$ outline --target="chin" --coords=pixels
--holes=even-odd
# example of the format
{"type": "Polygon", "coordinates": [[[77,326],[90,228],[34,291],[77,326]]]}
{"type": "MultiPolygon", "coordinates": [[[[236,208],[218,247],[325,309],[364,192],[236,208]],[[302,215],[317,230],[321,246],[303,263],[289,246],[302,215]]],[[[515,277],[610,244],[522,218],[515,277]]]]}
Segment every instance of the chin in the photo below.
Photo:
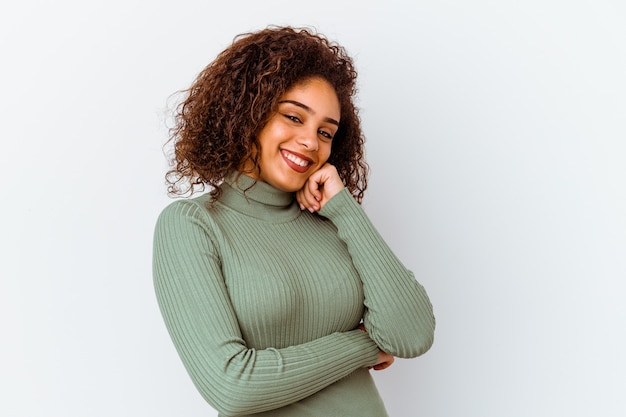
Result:
{"type": "Polygon", "coordinates": [[[289,192],[295,192],[301,189],[304,185],[309,177],[308,173],[303,175],[299,175],[292,172],[277,172],[274,169],[270,174],[269,169],[266,175],[261,175],[259,179],[282,191],[289,192]]]}
{"type": "Polygon", "coordinates": [[[303,183],[302,185],[284,185],[278,184],[280,185],[275,185],[275,188],[277,188],[283,191],[288,192],[295,192],[299,190],[303,187],[303,183]]]}
{"type": "Polygon", "coordinates": [[[284,180],[282,181],[278,180],[280,181],[274,181],[269,184],[273,186],[276,188],[286,192],[295,192],[301,189],[304,185],[305,181],[292,181],[284,180]]]}

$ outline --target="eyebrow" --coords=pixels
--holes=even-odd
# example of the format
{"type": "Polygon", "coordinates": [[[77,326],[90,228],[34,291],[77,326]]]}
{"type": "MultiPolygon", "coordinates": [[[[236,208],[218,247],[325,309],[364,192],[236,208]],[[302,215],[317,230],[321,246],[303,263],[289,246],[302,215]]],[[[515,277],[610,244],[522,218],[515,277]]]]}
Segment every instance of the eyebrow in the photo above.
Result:
{"type": "MultiPolygon", "coordinates": [[[[279,101],[279,104],[285,103],[289,103],[297,106],[303,109],[307,112],[311,114],[315,114],[315,111],[308,106],[300,102],[293,100],[281,100],[283,101],[279,101]]],[[[339,122],[336,120],[329,117],[322,119],[326,122],[339,126],[339,122]]]]}

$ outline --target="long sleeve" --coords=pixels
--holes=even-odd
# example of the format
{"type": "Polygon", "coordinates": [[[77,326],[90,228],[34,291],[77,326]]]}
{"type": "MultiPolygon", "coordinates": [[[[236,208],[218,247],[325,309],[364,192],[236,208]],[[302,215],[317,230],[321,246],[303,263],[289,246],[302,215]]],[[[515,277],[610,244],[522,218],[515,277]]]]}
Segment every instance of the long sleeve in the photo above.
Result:
{"type": "Polygon", "coordinates": [[[156,295],[167,328],[181,358],[194,383],[204,398],[225,417],[259,412],[279,408],[310,396],[358,369],[376,363],[378,348],[368,335],[359,330],[333,333],[310,342],[280,349],[254,349],[246,347],[222,273],[222,263],[215,239],[216,227],[204,207],[191,201],[179,201],[167,207],[157,221],[154,239],[153,272],[156,295]]]}
{"type": "Polygon", "coordinates": [[[427,351],[433,343],[435,323],[432,306],[424,288],[416,280],[412,272],[405,268],[381,237],[363,210],[345,189],[325,204],[319,214],[331,220],[338,230],[339,236],[345,243],[363,283],[366,311],[364,318],[364,324],[370,336],[382,350],[395,356],[405,358],[418,356],[427,351]]]}

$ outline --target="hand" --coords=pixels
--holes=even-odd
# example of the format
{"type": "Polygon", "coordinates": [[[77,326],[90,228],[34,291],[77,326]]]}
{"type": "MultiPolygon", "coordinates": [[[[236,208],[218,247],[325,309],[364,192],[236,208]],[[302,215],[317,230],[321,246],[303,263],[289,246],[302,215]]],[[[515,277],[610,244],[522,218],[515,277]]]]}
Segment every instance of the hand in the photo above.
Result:
{"type": "Polygon", "coordinates": [[[320,211],[324,204],[345,187],[336,169],[333,165],[326,163],[309,177],[302,188],[296,192],[296,198],[300,206],[301,210],[307,209],[311,212],[320,211]]]}
{"type": "MultiPolygon", "coordinates": [[[[393,364],[395,357],[379,349],[377,361],[375,365],[368,367],[368,369],[383,370],[387,368],[393,364]]],[[[367,330],[362,322],[357,328],[366,333],[367,333],[367,330]]]]}
{"type": "Polygon", "coordinates": [[[387,368],[392,365],[395,359],[394,356],[391,355],[381,350],[379,350],[378,358],[377,363],[369,368],[370,369],[379,370],[383,370],[387,368]]]}

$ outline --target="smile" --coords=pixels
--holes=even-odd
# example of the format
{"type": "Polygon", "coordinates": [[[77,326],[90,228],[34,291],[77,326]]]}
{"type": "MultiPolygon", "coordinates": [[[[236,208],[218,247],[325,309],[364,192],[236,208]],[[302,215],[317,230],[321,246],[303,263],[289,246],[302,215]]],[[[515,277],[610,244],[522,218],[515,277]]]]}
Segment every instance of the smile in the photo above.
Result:
{"type": "Polygon", "coordinates": [[[281,154],[291,168],[301,173],[305,172],[308,168],[312,161],[304,159],[290,152],[285,150],[281,150],[281,154]]]}
{"type": "Polygon", "coordinates": [[[285,152],[283,155],[292,162],[300,166],[304,167],[308,165],[310,163],[309,162],[299,158],[296,156],[290,153],[285,152]]]}

